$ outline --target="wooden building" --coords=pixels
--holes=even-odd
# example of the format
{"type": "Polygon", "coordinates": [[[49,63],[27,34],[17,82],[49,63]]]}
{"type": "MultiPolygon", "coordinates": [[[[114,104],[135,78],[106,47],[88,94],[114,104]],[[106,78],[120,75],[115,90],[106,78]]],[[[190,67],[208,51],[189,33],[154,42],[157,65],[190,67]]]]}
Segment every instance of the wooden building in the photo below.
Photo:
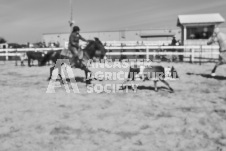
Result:
{"type": "MultiPolygon", "coordinates": [[[[177,21],[177,26],[181,28],[181,41],[184,46],[188,45],[191,46],[197,45],[202,46],[207,45],[207,41],[209,38],[213,33],[214,27],[218,27],[221,23],[225,22],[225,20],[220,14],[216,13],[214,14],[204,14],[184,15],[179,15],[177,21]]],[[[208,55],[202,56],[202,58],[206,58],[206,62],[207,60],[208,62],[209,58],[213,58],[218,59],[218,55],[210,54],[208,55]]],[[[206,49],[199,49],[194,51],[198,52],[197,51],[206,52],[213,51],[211,52],[218,51],[217,49],[212,50],[206,49]]],[[[196,56],[196,61],[200,59],[200,56],[196,56]]],[[[184,50],[187,51],[192,51],[190,50],[184,50]]]]}
{"type": "Polygon", "coordinates": [[[197,14],[195,15],[179,15],[177,21],[177,26],[181,28],[181,40],[183,45],[198,44],[196,45],[204,44],[201,42],[206,42],[208,38],[212,35],[214,27],[217,26],[226,21],[224,19],[220,14],[197,14]]]}

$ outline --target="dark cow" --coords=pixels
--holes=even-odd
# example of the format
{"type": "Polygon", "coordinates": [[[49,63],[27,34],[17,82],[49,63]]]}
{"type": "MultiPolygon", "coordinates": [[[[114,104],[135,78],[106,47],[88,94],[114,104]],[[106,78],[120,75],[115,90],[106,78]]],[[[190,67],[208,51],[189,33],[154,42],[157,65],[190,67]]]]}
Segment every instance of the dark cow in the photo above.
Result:
{"type": "Polygon", "coordinates": [[[131,66],[129,70],[128,78],[123,84],[127,83],[129,81],[144,80],[142,81],[148,80],[152,80],[154,81],[154,85],[155,91],[158,91],[157,86],[157,82],[160,81],[164,83],[169,89],[172,92],[174,92],[173,88],[169,87],[171,86],[165,81],[168,80],[178,79],[179,77],[177,73],[177,72],[174,67],[167,67],[165,68],[161,66],[140,66],[134,65],[136,66],[131,66]]]}
{"type": "Polygon", "coordinates": [[[31,67],[31,60],[37,60],[38,62],[38,64],[39,66],[45,54],[42,52],[29,51],[27,52],[26,53],[28,61],[28,66],[31,67]]]}

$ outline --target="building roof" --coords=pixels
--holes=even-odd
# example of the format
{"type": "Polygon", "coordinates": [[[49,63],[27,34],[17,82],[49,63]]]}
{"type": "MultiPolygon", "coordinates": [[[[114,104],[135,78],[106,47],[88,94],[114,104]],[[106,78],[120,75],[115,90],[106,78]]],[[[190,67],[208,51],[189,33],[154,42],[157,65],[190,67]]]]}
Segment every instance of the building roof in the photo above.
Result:
{"type": "Polygon", "coordinates": [[[150,34],[145,33],[147,34],[143,33],[145,34],[140,34],[140,37],[143,38],[150,38],[163,37],[171,37],[175,36],[175,33],[150,33],[152,34],[148,33],[150,34]]]}
{"type": "Polygon", "coordinates": [[[225,19],[218,13],[214,13],[216,14],[203,14],[187,15],[178,15],[177,26],[180,26],[186,24],[195,24],[210,23],[221,23],[225,22],[225,19]]]}

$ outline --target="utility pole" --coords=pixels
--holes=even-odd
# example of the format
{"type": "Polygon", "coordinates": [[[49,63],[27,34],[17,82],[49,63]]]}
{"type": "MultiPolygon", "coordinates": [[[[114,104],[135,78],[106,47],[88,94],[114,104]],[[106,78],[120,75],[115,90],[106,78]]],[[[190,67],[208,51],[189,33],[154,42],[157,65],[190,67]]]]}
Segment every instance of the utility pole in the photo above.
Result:
{"type": "Polygon", "coordinates": [[[73,16],[73,0],[70,0],[70,17],[69,24],[70,28],[72,28],[75,22],[74,23],[73,16]]]}

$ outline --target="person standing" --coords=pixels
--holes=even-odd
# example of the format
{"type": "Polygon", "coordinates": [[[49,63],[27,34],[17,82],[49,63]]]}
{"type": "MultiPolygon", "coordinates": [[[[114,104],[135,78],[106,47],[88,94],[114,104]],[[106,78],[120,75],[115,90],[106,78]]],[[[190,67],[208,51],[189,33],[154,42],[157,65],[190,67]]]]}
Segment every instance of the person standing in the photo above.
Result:
{"type": "Polygon", "coordinates": [[[172,40],[171,45],[174,46],[176,45],[177,41],[175,36],[173,36],[172,40]]]}

